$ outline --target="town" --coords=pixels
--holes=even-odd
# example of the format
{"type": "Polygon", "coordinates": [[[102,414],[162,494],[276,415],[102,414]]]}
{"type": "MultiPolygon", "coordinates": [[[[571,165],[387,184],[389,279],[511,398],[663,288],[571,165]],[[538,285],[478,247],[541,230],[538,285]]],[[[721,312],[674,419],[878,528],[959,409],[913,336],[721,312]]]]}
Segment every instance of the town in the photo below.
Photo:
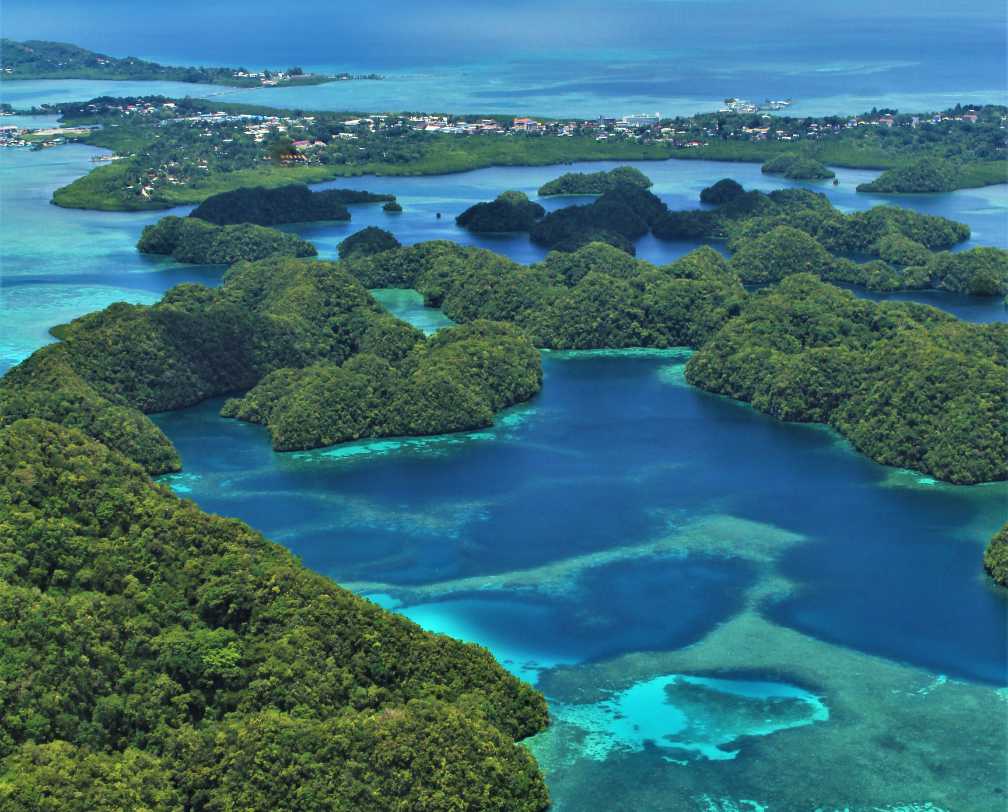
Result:
{"type": "Polygon", "coordinates": [[[572,119],[520,116],[470,116],[441,114],[301,112],[188,98],[148,97],[138,98],[101,97],[87,102],[46,106],[23,112],[48,114],[44,127],[7,126],[0,128],[0,146],[40,149],[76,141],[112,151],[94,155],[94,161],[116,165],[116,172],[90,173],[54,195],[59,205],[129,209],[171,205],[198,200],[213,191],[254,182],[314,181],[359,174],[435,174],[498,164],[562,163],[577,160],[631,160],[691,157],[762,162],[781,152],[812,149],[820,162],[882,169],[905,161],[916,152],[931,154],[944,143],[963,160],[983,163],[983,183],[998,182],[1005,153],[1005,107],[957,107],[939,113],[907,114],[885,109],[849,117],[808,117],[719,111],[667,118],[656,112],[572,119]],[[59,126],[52,125],[53,114],[61,116],[59,126]]]}

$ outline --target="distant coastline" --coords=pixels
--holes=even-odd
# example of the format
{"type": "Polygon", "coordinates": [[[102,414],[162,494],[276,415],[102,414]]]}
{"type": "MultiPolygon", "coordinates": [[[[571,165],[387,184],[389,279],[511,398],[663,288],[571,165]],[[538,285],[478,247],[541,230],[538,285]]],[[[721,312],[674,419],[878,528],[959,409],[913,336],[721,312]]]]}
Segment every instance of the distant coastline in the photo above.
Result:
{"type": "Polygon", "coordinates": [[[19,41],[4,39],[0,41],[0,81],[71,79],[119,81],[171,81],[195,84],[213,84],[239,88],[306,86],[353,80],[382,80],[384,76],[374,73],[365,74],[346,72],[324,74],[307,72],[297,66],[281,69],[248,69],[244,67],[185,67],[164,65],[130,56],[119,58],[99,53],[70,44],[39,40],[19,41]]]}
{"type": "MultiPolygon", "coordinates": [[[[53,202],[63,207],[108,210],[160,209],[200,202],[213,194],[249,186],[280,186],[364,175],[438,175],[500,165],[544,166],[596,160],[618,161],[688,159],[764,162],[785,157],[798,166],[815,167],[817,176],[829,176],[821,166],[903,171],[886,179],[889,193],[975,187],[1008,182],[1008,163],[1001,140],[1008,108],[990,105],[914,115],[877,110],[858,116],[821,118],[773,117],[754,119],[750,114],[706,113],[681,118],[638,121],[636,116],[579,120],[532,119],[527,117],[284,111],[261,105],[227,103],[216,100],[149,96],[120,99],[104,98],[44,107],[41,111],[61,114],[61,128],[51,129],[41,147],[72,140],[110,149],[118,158],[55,192],[53,202]]],[[[9,126],[11,140],[32,141],[34,137],[9,126]]]]}

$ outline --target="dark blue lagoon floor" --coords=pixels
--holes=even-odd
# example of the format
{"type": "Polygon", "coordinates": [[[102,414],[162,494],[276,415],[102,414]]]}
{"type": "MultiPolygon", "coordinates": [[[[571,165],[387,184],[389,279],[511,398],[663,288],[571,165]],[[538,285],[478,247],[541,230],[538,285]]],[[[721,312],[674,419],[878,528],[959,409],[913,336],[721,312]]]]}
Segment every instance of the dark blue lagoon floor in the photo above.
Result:
{"type": "Polygon", "coordinates": [[[1006,486],[953,487],[870,462],[825,428],[779,423],[739,404],[692,389],[682,382],[685,351],[546,353],[544,390],[533,402],[505,413],[494,428],[470,434],[364,442],[310,452],[275,454],[263,429],[216,417],[217,402],[156,418],[182,454],[186,472],[165,480],[210,511],[244,519],[301,556],[307,565],[436,631],[487,645],[513,672],[540,685],[550,698],[556,724],[530,744],[546,768],[560,809],[743,809],[740,798],[791,810],[792,792],[761,783],[761,765],[778,763],[808,793],[809,748],[851,747],[871,730],[856,759],[878,750],[901,776],[889,790],[827,781],[819,805],[933,802],[941,808],[968,809],[960,779],[934,773],[900,731],[876,732],[881,717],[907,716],[908,731],[937,748],[957,747],[982,729],[989,738],[962,775],[999,787],[1008,663],[1005,595],[987,586],[978,566],[984,540],[1005,520],[1006,486]],[[601,790],[596,775],[619,776],[620,794],[601,790]],[[674,785],[683,807],[661,806],[674,785]],[[656,769],[665,778],[636,786],[656,769]],[[723,805],[703,807],[702,795],[723,805]]]}

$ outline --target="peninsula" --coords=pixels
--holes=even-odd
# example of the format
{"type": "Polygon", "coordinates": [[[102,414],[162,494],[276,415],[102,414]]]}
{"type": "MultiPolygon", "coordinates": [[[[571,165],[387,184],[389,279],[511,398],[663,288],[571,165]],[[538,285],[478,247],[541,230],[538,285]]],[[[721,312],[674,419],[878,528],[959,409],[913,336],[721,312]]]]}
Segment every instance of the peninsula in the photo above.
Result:
{"type": "Polygon", "coordinates": [[[187,83],[224,85],[235,87],[270,87],[320,84],[333,81],[356,79],[381,79],[377,74],[359,75],[347,73],[325,75],[306,72],[300,67],[252,70],[242,67],[190,67],[168,66],[130,56],[119,58],[91,51],[72,44],[39,40],[19,41],[0,39],[0,80],[57,79],[90,79],[136,81],[171,81],[187,83]]]}

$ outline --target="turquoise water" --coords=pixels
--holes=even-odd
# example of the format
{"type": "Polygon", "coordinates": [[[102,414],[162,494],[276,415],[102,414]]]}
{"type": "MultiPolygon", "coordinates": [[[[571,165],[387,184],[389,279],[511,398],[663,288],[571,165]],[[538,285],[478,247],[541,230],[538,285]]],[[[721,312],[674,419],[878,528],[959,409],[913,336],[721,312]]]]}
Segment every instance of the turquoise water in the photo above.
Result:
{"type": "MultiPolygon", "coordinates": [[[[307,565],[434,630],[487,645],[510,670],[540,687],[550,700],[555,724],[528,744],[545,769],[558,810],[704,810],[908,808],[990,809],[1002,776],[1008,670],[1006,600],[978,571],[983,542],[1004,519],[1008,490],[1004,484],[955,488],[869,462],[826,428],[784,424],[686,386],[682,372],[688,351],[544,353],[544,391],[531,403],[508,410],[487,430],[443,437],[389,439],[292,454],[274,454],[262,428],[217,417],[218,401],[156,418],[182,453],[185,471],[165,481],[212,512],[239,517],[297,553],[307,565]]],[[[216,284],[224,270],[142,258],[132,248],[141,230],[162,213],[118,214],[61,210],[47,203],[52,190],[89,168],[90,148],[72,146],[39,152],[0,151],[0,239],[2,264],[0,366],[10,365],[46,340],[48,326],[115,300],[150,301],[181,280],[216,284]]],[[[533,191],[557,169],[504,168],[431,178],[364,178],[335,184],[397,193],[406,211],[394,218],[375,206],[353,206],[353,223],[297,227],[329,257],[346,234],[369,223],[391,228],[404,243],[439,237],[490,247],[526,263],[542,255],[523,235],[479,238],[454,227],[453,214],[508,187],[533,191]]],[[[970,222],[976,244],[1008,245],[1005,186],[908,200],[907,205],[970,222]]],[[[700,188],[727,174],[763,189],[780,187],[751,165],[670,162],[642,165],[671,207],[693,206],[700,188]]],[[[430,332],[448,322],[409,291],[383,291],[379,297],[391,310],[430,332]]],[[[1002,304],[926,292],[911,296],[981,321],[1005,318],[1002,304]]],[[[852,191],[869,174],[843,170],[840,186],[823,189],[840,206],[853,210],[878,202],[852,191]]],[[[638,254],[659,263],[674,259],[694,246],[643,239],[638,254]]]]}
{"type": "MultiPolygon", "coordinates": [[[[598,93],[598,87],[578,82],[545,82],[526,79],[519,68],[515,75],[500,77],[500,65],[474,65],[467,68],[429,68],[406,72],[390,72],[383,81],[336,82],[304,87],[237,88],[187,83],[83,80],[30,80],[0,84],[0,99],[19,109],[71,100],[82,101],[101,96],[144,96],[193,97],[270,106],[285,109],[374,112],[419,110],[465,114],[503,114],[593,118],[601,114],[615,115],[658,110],[666,117],[718,110],[734,89],[726,83],[724,94],[656,94],[653,82],[640,82],[637,88],[627,83],[615,94],[598,93]]],[[[893,92],[885,87],[860,93],[835,92],[828,95],[801,98],[786,112],[797,115],[818,116],[864,113],[874,107],[926,112],[966,104],[1005,104],[1008,94],[993,82],[986,88],[949,91],[893,92]]]]}

